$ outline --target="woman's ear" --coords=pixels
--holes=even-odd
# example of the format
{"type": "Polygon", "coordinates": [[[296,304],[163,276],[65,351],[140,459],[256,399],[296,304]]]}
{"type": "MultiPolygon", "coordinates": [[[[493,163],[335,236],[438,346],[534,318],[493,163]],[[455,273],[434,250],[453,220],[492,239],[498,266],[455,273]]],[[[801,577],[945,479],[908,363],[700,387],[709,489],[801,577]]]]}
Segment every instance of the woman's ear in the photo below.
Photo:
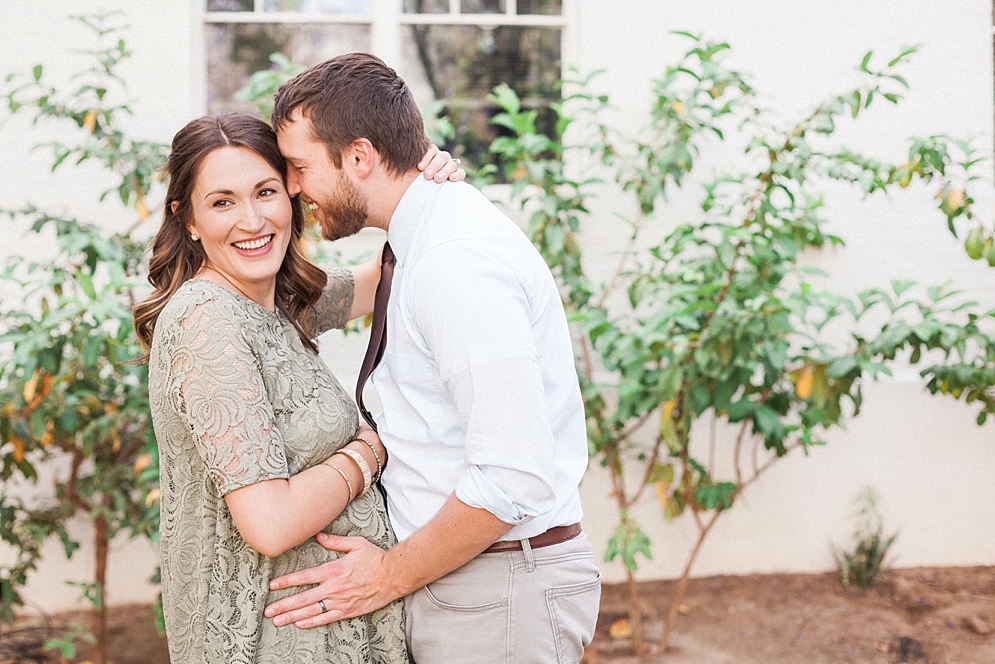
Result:
{"type": "MultiPolygon", "coordinates": [[[[192,218],[185,226],[188,233],[192,234],[196,234],[195,228],[195,224],[192,218]]],[[[179,206],[179,201],[175,200],[170,203],[170,211],[174,216],[179,206]]]]}

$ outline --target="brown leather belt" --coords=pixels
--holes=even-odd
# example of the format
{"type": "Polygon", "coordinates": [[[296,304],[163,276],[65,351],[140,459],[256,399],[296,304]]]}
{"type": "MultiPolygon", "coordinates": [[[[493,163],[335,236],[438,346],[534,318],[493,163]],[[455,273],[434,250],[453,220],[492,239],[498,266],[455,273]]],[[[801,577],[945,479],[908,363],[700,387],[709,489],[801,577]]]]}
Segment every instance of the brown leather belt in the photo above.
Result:
{"type": "MultiPolygon", "coordinates": [[[[553,527],[538,535],[528,539],[531,549],[544,547],[564,542],[577,537],[581,532],[581,527],[579,523],[569,525],[553,527]]],[[[483,553],[490,553],[522,550],[522,544],[520,540],[498,541],[483,551],[483,553]]]]}

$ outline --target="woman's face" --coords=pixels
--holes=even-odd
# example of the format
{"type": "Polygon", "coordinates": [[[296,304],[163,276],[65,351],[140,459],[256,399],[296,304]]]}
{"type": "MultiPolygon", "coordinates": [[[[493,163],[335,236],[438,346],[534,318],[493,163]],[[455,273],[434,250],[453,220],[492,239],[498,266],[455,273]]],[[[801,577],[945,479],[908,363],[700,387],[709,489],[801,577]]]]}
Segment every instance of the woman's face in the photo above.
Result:
{"type": "Polygon", "coordinates": [[[207,266],[222,275],[247,296],[265,306],[272,308],[276,279],[292,235],[292,207],[282,176],[263,158],[252,150],[239,147],[224,147],[213,151],[204,158],[191,195],[192,219],[187,228],[190,233],[199,236],[207,257],[207,266]]]}

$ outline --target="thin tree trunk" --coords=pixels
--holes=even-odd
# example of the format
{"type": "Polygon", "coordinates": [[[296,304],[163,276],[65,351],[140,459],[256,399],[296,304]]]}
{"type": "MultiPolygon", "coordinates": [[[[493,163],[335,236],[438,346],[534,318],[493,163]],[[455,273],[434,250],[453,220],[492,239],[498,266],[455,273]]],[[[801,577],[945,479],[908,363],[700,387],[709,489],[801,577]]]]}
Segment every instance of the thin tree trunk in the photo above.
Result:
{"type": "Polygon", "coordinates": [[[669,607],[663,636],[660,647],[660,652],[665,652],[668,647],[671,634],[673,630],[678,610],[682,601],[692,567],[709,532],[721,513],[719,511],[700,531],[699,537],[684,569],[669,607]]]}
{"type": "Polygon", "coordinates": [[[641,605],[638,596],[637,587],[633,572],[626,567],[627,577],[627,588],[629,603],[629,619],[632,631],[633,648],[636,655],[641,656],[644,652],[643,629],[641,605]]]}
{"type": "Polygon", "coordinates": [[[106,664],[107,613],[105,596],[107,564],[109,548],[109,537],[106,517],[102,512],[94,519],[95,569],[95,580],[97,587],[96,599],[98,603],[94,611],[92,631],[95,641],[92,649],[91,658],[93,664],[106,664]]]}

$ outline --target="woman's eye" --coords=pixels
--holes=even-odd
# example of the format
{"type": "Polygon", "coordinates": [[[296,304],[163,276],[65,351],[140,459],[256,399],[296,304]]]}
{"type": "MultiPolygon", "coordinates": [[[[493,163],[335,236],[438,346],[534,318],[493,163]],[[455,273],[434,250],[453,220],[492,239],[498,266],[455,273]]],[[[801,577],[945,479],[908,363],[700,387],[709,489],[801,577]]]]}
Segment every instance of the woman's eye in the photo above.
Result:
{"type": "Polygon", "coordinates": [[[220,199],[212,204],[212,207],[219,208],[227,207],[232,204],[230,200],[226,199],[220,199]]]}
{"type": "Polygon", "coordinates": [[[277,193],[276,189],[270,188],[260,190],[259,195],[263,197],[271,196],[277,193]]]}

